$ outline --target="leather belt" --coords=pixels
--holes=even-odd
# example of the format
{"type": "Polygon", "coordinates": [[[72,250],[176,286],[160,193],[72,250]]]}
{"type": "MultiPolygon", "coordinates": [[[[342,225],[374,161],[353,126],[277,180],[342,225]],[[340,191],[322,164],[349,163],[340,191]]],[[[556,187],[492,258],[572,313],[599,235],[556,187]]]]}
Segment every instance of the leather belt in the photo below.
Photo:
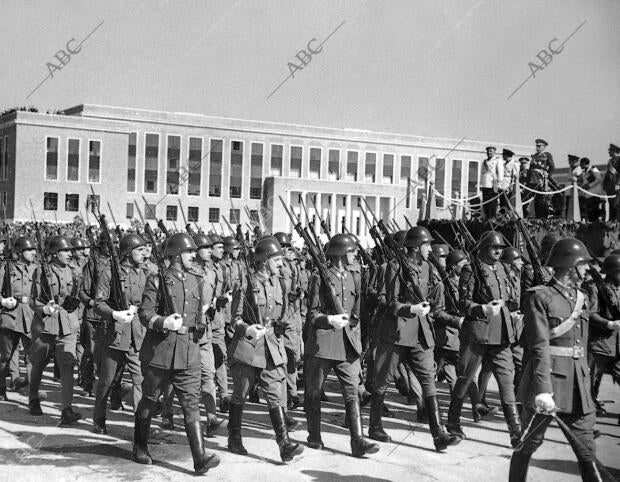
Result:
{"type": "Polygon", "coordinates": [[[23,296],[21,297],[17,297],[15,298],[18,304],[20,303],[22,304],[26,304],[30,303],[31,298],[27,296],[23,296]]]}
{"type": "Polygon", "coordinates": [[[549,349],[550,355],[555,356],[566,357],[570,357],[576,359],[585,357],[585,350],[583,346],[578,346],[576,345],[571,347],[564,347],[550,346],[549,349]]]}

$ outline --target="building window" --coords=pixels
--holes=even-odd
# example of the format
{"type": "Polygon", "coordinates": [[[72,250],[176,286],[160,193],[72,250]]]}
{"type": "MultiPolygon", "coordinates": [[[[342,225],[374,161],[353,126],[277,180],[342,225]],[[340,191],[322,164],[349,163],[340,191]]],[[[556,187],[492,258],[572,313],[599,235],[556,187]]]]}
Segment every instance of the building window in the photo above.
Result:
{"type": "Polygon", "coordinates": [[[150,220],[155,220],[156,218],[156,204],[146,203],[145,202],[144,213],[145,219],[150,220]]]}
{"type": "Polygon", "coordinates": [[[176,221],[177,219],[177,206],[173,205],[167,205],[166,208],[166,220],[169,221],[176,221]]]}
{"type": "Polygon", "coordinates": [[[302,176],[302,162],[303,148],[298,146],[291,146],[290,151],[290,176],[298,178],[302,176]]]}
{"type": "Polygon", "coordinates": [[[271,161],[270,176],[282,176],[282,166],[283,150],[283,146],[279,145],[271,145],[271,161]]]}
{"type": "Polygon", "coordinates": [[[167,136],[167,154],[166,187],[166,194],[172,194],[174,195],[179,194],[180,178],[179,174],[180,172],[180,136],[167,136]]]}
{"type": "Polygon", "coordinates": [[[251,156],[250,179],[250,199],[262,199],[262,178],[263,156],[263,144],[259,143],[251,143],[251,156]]]}
{"type": "Polygon", "coordinates": [[[79,181],[79,167],[80,143],[79,139],[68,139],[67,164],[67,181],[79,181]]]}
{"type": "Polygon", "coordinates": [[[375,153],[366,153],[365,160],[365,181],[373,183],[376,182],[376,164],[377,158],[375,153]]]}
{"type": "Polygon", "coordinates": [[[229,222],[234,225],[235,224],[240,224],[240,209],[230,209],[229,212],[229,222]]]}
{"type": "Polygon", "coordinates": [[[241,198],[242,188],[243,162],[243,142],[237,141],[232,141],[231,144],[230,171],[230,179],[229,190],[231,198],[241,198]]]}
{"type": "Polygon", "coordinates": [[[312,179],[319,179],[321,171],[321,148],[310,148],[309,173],[309,177],[312,179]]]}
{"type": "Polygon", "coordinates": [[[58,209],[58,194],[53,192],[44,192],[44,210],[51,211],[57,211],[58,209]]]}
{"type": "Polygon", "coordinates": [[[347,172],[346,181],[358,181],[358,152],[349,151],[347,154],[347,172]]]}
{"type": "Polygon", "coordinates": [[[145,158],[144,191],[147,193],[157,193],[158,173],[159,151],[159,134],[146,134],[145,139],[145,158]]]}
{"type": "Polygon", "coordinates": [[[65,211],[74,212],[80,211],[79,210],[79,194],[66,194],[65,199],[65,211]]]}
{"type": "Polygon", "coordinates": [[[456,199],[460,199],[461,195],[462,169],[462,162],[464,161],[458,160],[452,160],[451,181],[451,197],[456,199]]]}
{"type": "Polygon", "coordinates": [[[202,138],[189,137],[188,171],[187,175],[182,175],[183,178],[187,177],[188,187],[188,195],[193,196],[200,196],[201,192],[201,182],[202,160],[202,138]]]}
{"type": "Polygon", "coordinates": [[[418,162],[417,179],[421,185],[417,188],[417,192],[416,207],[421,209],[423,205],[423,200],[426,194],[427,183],[429,180],[429,158],[425,157],[419,157],[418,162]]]}
{"type": "Polygon", "coordinates": [[[220,219],[220,212],[219,208],[209,208],[208,217],[209,215],[209,222],[212,223],[219,223],[220,219]]]}
{"type": "Polygon", "coordinates": [[[97,195],[88,194],[87,196],[86,205],[86,209],[91,212],[92,212],[92,207],[94,206],[97,208],[96,211],[99,211],[100,207],[100,197],[101,196],[97,195]]]}
{"type": "Polygon", "coordinates": [[[2,192],[2,213],[4,218],[8,217],[6,215],[8,204],[8,192],[2,192]]]}
{"type": "Polygon", "coordinates": [[[400,175],[400,184],[408,185],[411,175],[411,156],[401,156],[400,175]]]}
{"type": "MultiPolygon", "coordinates": [[[[0,149],[0,154],[1,156],[3,151],[3,156],[4,160],[3,165],[4,167],[2,173],[2,179],[7,180],[9,173],[9,137],[5,135],[3,149],[0,149]]],[[[9,193],[4,193],[7,194],[9,193]]]]}
{"type": "Polygon", "coordinates": [[[101,141],[89,141],[89,151],[88,178],[89,182],[94,183],[99,183],[100,181],[101,148],[101,141]]]}
{"type": "Polygon", "coordinates": [[[6,166],[7,161],[6,158],[5,143],[6,137],[4,138],[0,137],[0,176],[2,179],[6,179],[5,173],[7,169],[6,166]]]}
{"type": "Polygon", "coordinates": [[[258,210],[249,210],[250,222],[257,225],[260,225],[260,219],[258,210]]]}
{"type": "Polygon", "coordinates": [[[340,177],[340,151],[338,150],[330,149],[328,155],[328,178],[334,180],[338,180],[340,177]]]}
{"type": "Polygon", "coordinates": [[[216,197],[221,197],[222,172],[222,157],[223,141],[219,140],[211,140],[210,149],[210,158],[209,181],[209,196],[216,197]]]}
{"type": "Polygon", "coordinates": [[[476,161],[469,161],[468,166],[468,196],[478,195],[479,171],[479,163],[476,161]]]}
{"type": "MultiPolygon", "coordinates": [[[[435,188],[441,195],[445,195],[446,168],[446,164],[445,159],[436,158],[435,163],[435,188]]],[[[436,202],[437,207],[444,207],[444,199],[437,195],[436,202]]]]}
{"type": "Polygon", "coordinates": [[[199,208],[194,206],[189,206],[188,209],[188,222],[192,222],[197,223],[199,220],[199,208]]]}
{"type": "Polygon", "coordinates": [[[394,160],[394,155],[390,154],[384,154],[383,159],[383,183],[392,184],[393,180],[394,160]]]}
{"type": "Polygon", "coordinates": [[[132,203],[126,203],[126,218],[129,219],[133,219],[134,215],[134,204],[132,203]]]}
{"type": "Polygon", "coordinates": [[[46,180],[58,180],[58,138],[47,137],[46,140],[46,180]]]}
{"type": "Polygon", "coordinates": [[[136,164],[137,142],[137,133],[129,133],[128,144],[128,159],[127,182],[127,192],[136,192],[136,164]]]}

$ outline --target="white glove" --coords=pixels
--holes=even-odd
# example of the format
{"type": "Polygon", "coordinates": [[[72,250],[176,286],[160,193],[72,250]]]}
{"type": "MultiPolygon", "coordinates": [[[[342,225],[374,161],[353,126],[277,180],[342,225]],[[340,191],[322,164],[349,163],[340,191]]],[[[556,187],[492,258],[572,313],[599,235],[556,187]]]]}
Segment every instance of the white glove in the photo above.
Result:
{"type": "Polygon", "coordinates": [[[17,300],[13,297],[12,296],[7,298],[2,298],[1,302],[0,303],[3,307],[9,309],[13,309],[17,304],[17,300]]]}
{"type": "Polygon", "coordinates": [[[112,316],[116,321],[123,323],[129,323],[133,320],[134,314],[130,311],[132,310],[125,310],[121,311],[113,311],[112,316]]]}
{"type": "MultiPolygon", "coordinates": [[[[607,326],[608,329],[614,331],[618,331],[620,328],[620,320],[617,320],[613,321],[608,321],[607,326]]],[[[3,307],[4,305],[4,299],[3,301],[3,307]]]]}
{"type": "Polygon", "coordinates": [[[535,396],[535,404],[538,409],[545,412],[551,412],[555,410],[556,406],[551,393],[540,393],[535,396]]]}
{"type": "Polygon", "coordinates": [[[258,341],[259,340],[264,337],[266,333],[266,328],[261,325],[252,325],[247,328],[246,333],[246,337],[252,340],[254,339],[258,341]]]}
{"type": "Polygon", "coordinates": [[[425,301],[421,303],[413,305],[410,306],[410,311],[412,316],[414,316],[425,317],[430,311],[430,303],[425,301]]]}
{"type": "Polygon", "coordinates": [[[47,315],[51,315],[57,312],[58,310],[58,305],[56,305],[55,301],[51,300],[43,307],[43,313],[47,315]]]}
{"type": "Polygon", "coordinates": [[[163,328],[172,331],[178,331],[182,327],[183,323],[183,319],[181,315],[177,313],[173,313],[175,314],[170,315],[164,320],[163,324],[163,328]]]}
{"type": "Polygon", "coordinates": [[[330,325],[335,329],[341,329],[345,327],[345,326],[349,324],[349,316],[346,314],[339,314],[337,315],[328,315],[327,320],[330,325]]]}
{"type": "Polygon", "coordinates": [[[502,306],[503,306],[503,301],[501,300],[494,300],[489,303],[485,305],[483,305],[483,313],[488,317],[494,316],[498,316],[500,314],[502,306]]]}

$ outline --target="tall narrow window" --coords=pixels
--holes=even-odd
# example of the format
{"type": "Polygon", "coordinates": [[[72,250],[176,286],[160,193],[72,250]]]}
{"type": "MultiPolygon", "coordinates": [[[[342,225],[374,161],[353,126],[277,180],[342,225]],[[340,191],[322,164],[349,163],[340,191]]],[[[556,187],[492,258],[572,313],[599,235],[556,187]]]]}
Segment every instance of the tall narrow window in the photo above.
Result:
{"type": "Polygon", "coordinates": [[[210,158],[209,181],[209,196],[216,197],[221,197],[222,173],[222,157],[223,141],[219,140],[211,140],[210,145],[210,158]]]}
{"type": "MultiPolygon", "coordinates": [[[[4,160],[4,168],[2,172],[2,179],[7,180],[9,173],[9,136],[4,137],[3,149],[0,149],[0,156],[3,152],[4,160]]],[[[5,195],[9,195],[5,191],[5,195]]]]}
{"type": "Polygon", "coordinates": [[[4,146],[4,138],[0,136],[0,178],[5,179],[4,173],[6,168],[5,169],[6,160],[4,146]]]}
{"type": "Polygon", "coordinates": [[[197,223],[199,220],[199,207],[193,206],[189,206],[188,209],[188,222],[192,222],[197,223]]]}
{"type": "Polygon", "coordinates": [[[366,153],[365,160],[365,181],[373,183],[376,181],[376,162],[377,158],[375,153],[366,153]]]}
{"type": "Polygon", "coordinates": [[[250,199],[262,199],[262,187],[263,149],[263,144],[259,143],[251,143],[251,160],[250,183],[250,199]]]}
{"type": "Polygon", "coordinates": [[[383,159],[383,183],[392,184],[393,180],[394,160],[394,155],[390,154],[384,154],[383,159]]]}
{"type": "Polygon", "coordinates": [[[210,224],[211,223],[219,223],[220,221],[220,212],[219,208],[209,208],[208,215],[210,224]]]}
{"type": "MultiPolygon", "coordinates": [[[[437,158],[435,161],[435,188],[441,195],[445,195],[446,168],[446,164],[445,159],[437,158]]],[[[441,196],[437,196],[436,203],[437,207],[443,207],[445,200],[441,196]]]]}
{"type": "Polygon", "coordinates": [[[100,181],[101,150],[101,141],[89,141],[89,149],[88,178],[89,182],[94,183],[99,183],[100,181]]]}
{"type": "Polygon", "coordinates": [[[310,148],[309,173],[309,177],[312,179],[319,179],[321,171],[321,148],[310,148]]]}
{"type": "Polygon", "coordinates": [[[179,194],[180,178],[180,136],[169,136],[167,138],[167,155],[166,188],[166,194],[179,194]]]}
{"type": "Polygon", "coordinates": [[[202,138],[189,137],[189,151],[187,171],[183,177],[183,178],[187,177],[188,187],[188,196],[200,196],[201,192],[201,182],[202,160],[202,138]]]}
{"type": "Polygon", "coordinates": [[[462,160],[452,160],[451,181],[451,197],[454,198],[459,199],[461,195],[462,169],[462,160]]]}
{"type": "Polygon", "coordinates": [[[65,211],[71,212],[75,212],[79,211],[79,194],[66,194],[65,197],[65,211]]]}
{"type": "Polygon", "coordinates": [[[418,163],[417,178],[418,182],[416,207],[421,209],[423,205],[423,200],[426,193],[427,183],[429,180],[429,157],[418,157],[418,163]]]}
{"type": "Polygon", "coordinates": [[[128,137],[128,157],[127,180],[127,192],[136,192],[136,164],[137,142],[137,133],[130,133],[128,137]]]}
{"type": "Polygon", "coordinates": [[[58,209],[58,194],[54,192],[44,192],[44,210],[55,211],[59,210],[58,209]]]}
{"type": "Polygon", "coordinates": [[[67,164],[67,181],[79,181],[79,159],[80,141],[77,139],[68,139],[67,164]]]}
{"type": "Polygon", "coordinates": [[[330,149],[328,155],[328,178],[334,180],[338,180],[340,176],[340,151],[332,149],[330,149]]]}
{"type": "Polygon", "coordinates": [[[400,177],[400,184],[408,185],[411,175],[411,166],[412,168],[411,160],[411,156],[405,156],[401,156],[400,177]]]}
{"type": "Polygon", "coordinates": [[[358,153],[350,150],[347,154],[347,173],[346,180],[351,181],[358,181],[358,153]]]}
{"type": "Polygon", "coordinates": [[[229,221],[233,226],[240,223],[241,222],[240,215],[240,209],[232,209],[232,207],[229,211],[229,221]]]}
{"type": "Polygon", "coordinates": [[[86,209],[88,212],[92,212],[92,206],[96,206],[98,210],[99,208],[100,210],[100,195],[87,194],[86,205],[86,209]]]}
{"type": "Polygon", "coordinates": [[[476,161],[469,161],[468,168],[468,196],[472,196],[478,194],[479,170],[479,163],[476,161]]]}
{"type": "Polygon", "coordinates": [[[279,145],[271,145],[271,155],[270,172],[271,176],[282,176],[282,166],[283,150],[283,146],[279,145]]]}
{"type": "Polygon", "coordinates": [[[48,137],[46,140],[46,180],[58,180],[58,138],[48,137]]]}
{"type": "Polygon", "coordinates": [[[159,134],[146,134],[145,141],[145,160],[144,189],[145,193],[156,193],[157,191],[158,178],[159,148],[159,134]]]}
{"type": "Polygon", "coordinates": [[[177,211],[178,206],[174,205],[167,205],[166,208],[166,220],[169,221],[175,221],[177,220],[178,210],[177,211]]]}
{"type": "Polygon", "coordinates": [[[302,174],[302,154],[303,150],[302,147],[296,146],[291,146],[290,151],[290,176],[299,178],[302,174]]]}
{"type": "Polygon", "coordinates": [[[134,215],[134,204],[132,203],[126,203],[126,218],[129,219],[133,219],[134,215]]]}
{"type": "Polygon", "coordinates": [[[145,219],[150,220],[154,220],[157,218],[156,213],[156,209],[157,205],[152,203],[145,203],[144,209],[144,213],[145,219]]]}
{"type": "Polygon", "coordinates": [[[231,144],[230,171],[230,185],[229,190],[231,198],[241,198],[242,192],[243,159],[243,142],[239,141],[232,141],[231,144]]]}

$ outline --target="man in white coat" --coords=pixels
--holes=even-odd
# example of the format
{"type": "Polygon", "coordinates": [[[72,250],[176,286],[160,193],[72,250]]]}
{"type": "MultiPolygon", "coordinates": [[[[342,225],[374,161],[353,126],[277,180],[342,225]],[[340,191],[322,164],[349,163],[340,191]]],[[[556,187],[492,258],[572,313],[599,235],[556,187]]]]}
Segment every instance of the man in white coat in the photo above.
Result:
{"type": "Polygon", "coordinates": [[[490,146],[486,148],[487,157],[482,163],[479,187],[482,194],[483,210],[486,218],[494,218],[496,214],[498,203],[497,195],[504,178],[504,166],[503,161],[496,156],[496,147],[490,146]]]}

